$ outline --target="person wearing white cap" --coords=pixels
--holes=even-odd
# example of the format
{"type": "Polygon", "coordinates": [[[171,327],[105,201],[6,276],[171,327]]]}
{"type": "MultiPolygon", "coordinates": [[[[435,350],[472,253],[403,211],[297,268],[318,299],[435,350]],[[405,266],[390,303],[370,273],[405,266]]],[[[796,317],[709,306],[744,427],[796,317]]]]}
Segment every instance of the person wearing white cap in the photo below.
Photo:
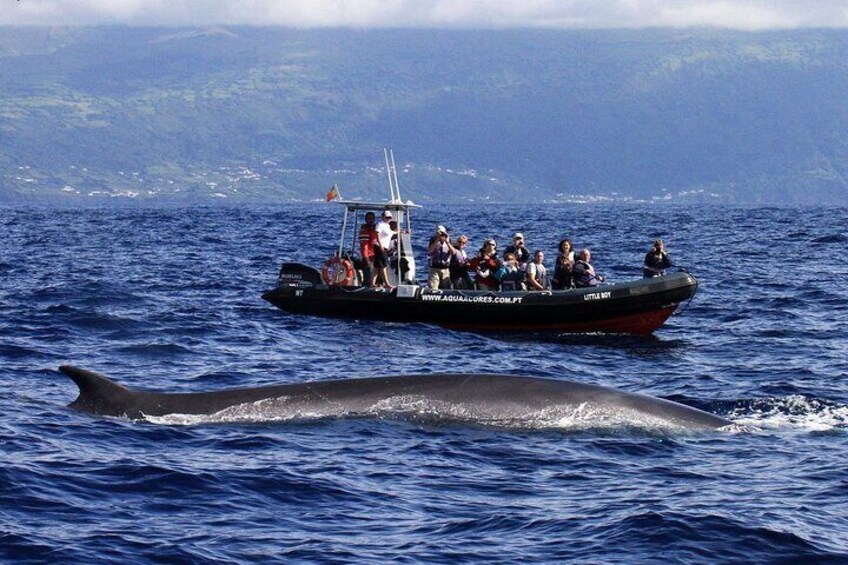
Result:
{"type": "Polygon", "coordinates": [[[431,239],[428,249],[428,287],[434,290],[444,287],[449,287],[450,283],[450,273],[449,268],[451,257],[455,252],[455,248],[452,246],[446,228],[440,224],[437,228],[436,233],[431,239]]]}
{"type": "Polygon", "coordinates": [[[377,223],[376,228],[381,246],[386,250],[388,250],[391,244],[391,240],[393,233],[389,224],[389,223],[393,218],[391,211],[386,210],[382,213],[381,220],[377,223]]]}
{"type": "Polygon", "coordinates": [[[515,254],[517,260],[522,270],[526,268],[527,263],[532,259],[529,251],[524,244],[524,237],[522,233],[516,232],[513,237],[513,244],[506,247],[504,251],[504,257],[507,253],[511,253],[515,254]]]}
{"type": "Polygon", "coordinates": [[[394,287],[389,284],[388,277],[388,255],[393,233],[389,222],[394,218],[390,210],[384,210],[381,216],[381,220],[377,223],[375,228],[378,236],[379,249],[375,249],[375,266],[382,280],[383,286],[391,291],[394,287]]]}

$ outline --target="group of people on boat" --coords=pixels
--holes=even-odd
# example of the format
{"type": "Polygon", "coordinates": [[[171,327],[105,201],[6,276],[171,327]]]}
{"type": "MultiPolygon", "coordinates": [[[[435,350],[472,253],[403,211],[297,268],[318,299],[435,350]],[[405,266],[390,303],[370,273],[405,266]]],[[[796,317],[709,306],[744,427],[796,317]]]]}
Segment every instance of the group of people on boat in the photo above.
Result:
{"type": "MultiPolygon", "coordinates": [[[[597,273],[591,262],[592,253],[587,247],[576,253],[570,238],[559,241],[556,258],[551,274],[545,263],[545,253],[541,250],[530,251],[526,245],[524,235],[518,231],[513,235],[512,243],[505,248],[502,255],[498,254],[497,242],[492,238],[486,239],[476,254],[470,255],[466,249],[470,240],[464,233],[452,241],[446,227],[439,225],[429,241],[427,250],[428,264],[427,286],[431,289],[532,290],[560,290],[595,286],[604,281],[604,276],[597,273]]],[[[390,210],[384,210],[378,223],[374,212],[368,212],[359,232],[360,251],[364,276],[363,284],[372,287],[381,287],[391,291],[394,287],[389,282],[388,270],[393,261],[397,261],[398,241],[398,226],[390,210]]],[[[672,264],[662,240],[657,239],[645,257],[643,272],[645,277],[661,276],[672,264]]]]}
{"type": "MultiPolygon", "coordinates": [[[[458,236],[453,243],[445,227],[440,225],[428,243],[428,287],[435,290],[448,288],[461,289],[515,290],[560,290],[595,286],[604,281],[604,276],[597,273],[591,262],[591,252],[587,247],[576,253],[570,239],[563,239],[559,242],[557,256],[550,277],[545,262],[545,253],[541,250],[530,251],[526,245],[524,235],[517,231],[513,236],[512,244],[505,248],[502,255],[498,255],[497,242],[491,238],[485,240],[475,256],[470,256],[467,250],[468,238],[465,234],[458,236]]],[[[656,240],[645,258],[643,273],[645,277],[661,276],[672,264],[662,240],[656,240]]]]}
{"type": "Polygon", "coordinates": [[[502,290],[556,290],[594,286],[603,281],[603,276],[596,273],[591,263],[591,252],[585,248],[576,257],[570,240],[564,239],[560,242],[559,249],[552,276],[548,272],[544,251],[538,250],[532,253],[526,245],[524,235],[517,231],[513,236],[512,244],[505,248],[502,255],[498,255],[497,242],[492,238],[486,239],[474,257],[467,252],[468,236],[460,235],[453,244],[446,229],[440,225],[431,239],[428,248],[428,287],[432,289],[444,288],[502,290]]]}

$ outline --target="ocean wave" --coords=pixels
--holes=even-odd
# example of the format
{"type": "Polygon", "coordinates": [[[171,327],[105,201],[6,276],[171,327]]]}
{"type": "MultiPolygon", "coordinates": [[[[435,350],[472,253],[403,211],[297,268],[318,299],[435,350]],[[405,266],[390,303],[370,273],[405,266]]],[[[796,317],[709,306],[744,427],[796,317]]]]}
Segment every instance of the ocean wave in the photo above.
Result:
{"type": "Polygon", "coordinates": [[[192,353],[192,349],[182,345],[171,343],[149,343],[145,344],[136,344],[128,345],[116,348],[116,351],[127,354],[153,358],[166,357],[177,355],[187,355],[192,353]]]}
{"type": "Polygon", "coordinates": [[[703,514],[649,510],[623,517],[616,523],[610,525],[605,533],[603,543],[611,545],[624,554],[633,555],[652,555],[651,548],[661,547],[683,562],[750,562],[755,555],[758,562],[771,562],[789,560],[800,562],[843,557],[820,549],[816,544],[788,528],[777,528],[770,525],[748,525],[743,520],[718,513],[703,514]],[[728,543],[728,540],[744,540],[744,543],[728,543]]]}
{"type": "Polygon", "coordinates": [[[47,353],[41,350],[23,346],[15,345],[0,344],[0,357],[3,357],[13,359],[18,359],[34,357],[42,357],[47,355],[47,353]]]}
{"type": "Polygon", "coordinates": [[[848,235],[839,233],[835,234],[832,234],[816,237],[812,239],[812,243],[822,244],[823,243],[841,243],[848,242],[848,235]]]}
{"type": "Polygon", "coordinates": [[[114,314],[96,312],[80,311],[80,312],[65,319],[64,323],[78,328],[82,328],[88,330],[129,330],[142,328],[146,328],[147,324],[142,319],[114,314]]]}

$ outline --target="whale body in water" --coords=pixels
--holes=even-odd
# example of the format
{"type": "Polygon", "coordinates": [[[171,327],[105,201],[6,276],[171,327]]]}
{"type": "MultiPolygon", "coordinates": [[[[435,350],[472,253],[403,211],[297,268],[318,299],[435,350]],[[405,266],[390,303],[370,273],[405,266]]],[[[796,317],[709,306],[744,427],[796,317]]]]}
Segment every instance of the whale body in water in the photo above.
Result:
{"type": "Polygon", "coordinates": [[[672,401],[602,386],[554,379],[492,374],[427,374],[330,380],[192,393],[132,390],[95,372],[71,366],[63,366],[59,368],[79,386],[79,397],[68,406],[88,414],[177,423],[205,423],[233,421],[258,421],[345,417],[415,417],[513,427],[588,428],[613,426],[699,430],[716,429],[732,425],[731,421],[710,413],[672,401]]]}

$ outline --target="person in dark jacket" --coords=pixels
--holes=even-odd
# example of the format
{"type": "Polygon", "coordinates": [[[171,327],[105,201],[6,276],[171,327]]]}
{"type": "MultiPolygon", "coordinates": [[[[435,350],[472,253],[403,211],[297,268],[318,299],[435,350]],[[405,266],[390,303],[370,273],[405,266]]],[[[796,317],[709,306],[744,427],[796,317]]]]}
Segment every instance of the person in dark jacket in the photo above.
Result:
{"type": "Polygon", "coordinates": [[[497,256],[497,247],[495,239],[488,239],[484,243],[477,256],[471,261],[471,265],[475,270],[475,283],[478,289],[485,290],[499,290],[499,282],[495,276],[496,272],[503,265],[497,256]]]}
{"type": "Polygon", "coordinates": [[[660,239],[656,239],[650,251],[646,254],[644,262],[643,275],[646,278],[661,276],[665,274],[665,270],[673,266],[664,246],[664,242],[660,239]]]}
{"type": "Polygon", "coordinates": [[[573,286],[572,281],[572,271],[575,261],[574,253],[571,241],[567,238],[560,241],[558,248],[559,250],[554,267],[554,274],[551,283],[552,289],[557,290],[569,289],[573,286]]]}
{"type": "Polygon", "coordinates": [[[523,233],[516,232],[513,237],[513,244],[506,247],[504,251],[504,257],[509,253],[513,253],[518,261],[520,269],[523,270],[532,259],[530,252],[525,245],[523,233]]]}

